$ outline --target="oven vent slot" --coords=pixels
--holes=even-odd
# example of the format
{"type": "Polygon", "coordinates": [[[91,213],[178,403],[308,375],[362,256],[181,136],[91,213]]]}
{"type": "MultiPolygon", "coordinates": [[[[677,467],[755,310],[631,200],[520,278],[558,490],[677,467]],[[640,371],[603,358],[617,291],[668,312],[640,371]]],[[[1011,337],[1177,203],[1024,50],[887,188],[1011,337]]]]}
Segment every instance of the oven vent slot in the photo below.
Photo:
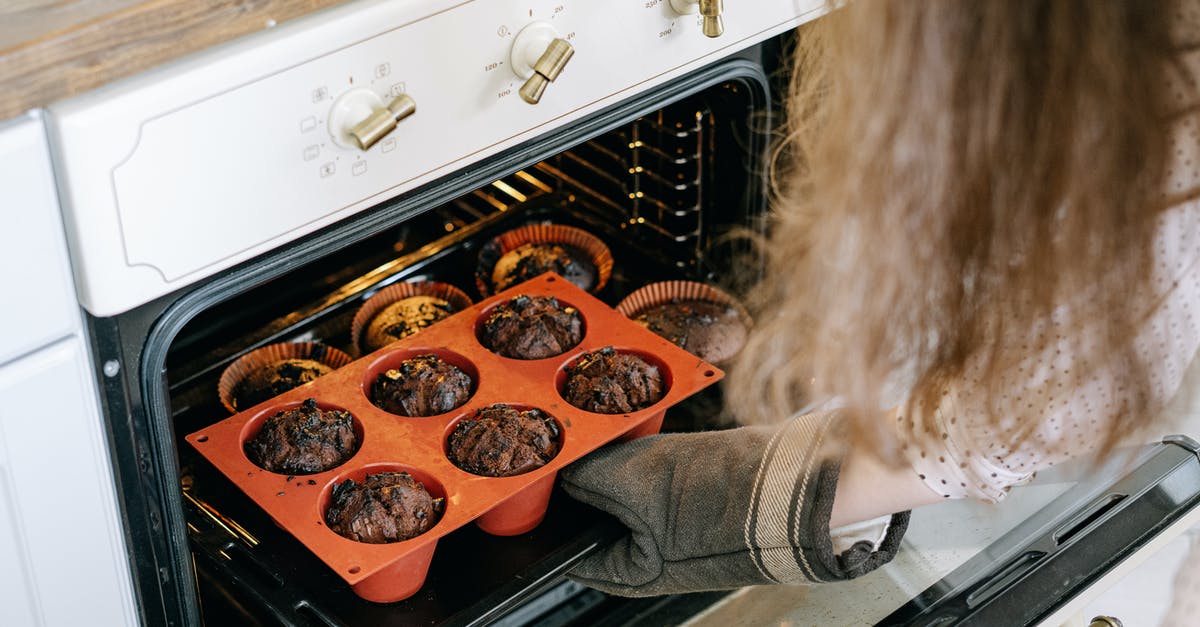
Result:
{"type": "Polygon", "coordinates": [[[1110,512],[1121,502],[1126,498],[1126,494],[1109,494],[1099,499],[1054,532],[1053,537],[1056,546],[1062,546],[1081,533],[1099,519],[1110,512]]]}
{"type": "Polygon", "coordinates": [[[1047,552],[1034,550],[1026,552],[1013,560],[979,589],[971,593],[966,600],[967,606],[972,609],[978,607],[1019,579],[1035,567],[1038,562],[1045,556],[1047,552]]]}

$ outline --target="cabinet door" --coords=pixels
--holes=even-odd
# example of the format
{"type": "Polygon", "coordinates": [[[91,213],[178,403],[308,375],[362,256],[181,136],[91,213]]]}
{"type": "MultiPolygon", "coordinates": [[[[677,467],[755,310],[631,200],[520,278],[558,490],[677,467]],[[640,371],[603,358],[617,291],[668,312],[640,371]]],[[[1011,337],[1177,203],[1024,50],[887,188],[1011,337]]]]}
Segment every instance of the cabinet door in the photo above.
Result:
{"type": "Polygon", "coordinates": [[[50,162],[41,119],[31,114],[7,124],[0,123],[0,258],[0,299],[4,304],[0,311],[0,364],[64,337],[75,327],[79,315],[70,273],[68,257],[50,162]]]}
{"type": "Polygon", "coordinates": [[[0,367],[0,625],[98,626],[134,624],[128,564],[119,525],[112,478],[96,402],[89,377],[88,356],[79,336],[73,336],[0,367]]]}

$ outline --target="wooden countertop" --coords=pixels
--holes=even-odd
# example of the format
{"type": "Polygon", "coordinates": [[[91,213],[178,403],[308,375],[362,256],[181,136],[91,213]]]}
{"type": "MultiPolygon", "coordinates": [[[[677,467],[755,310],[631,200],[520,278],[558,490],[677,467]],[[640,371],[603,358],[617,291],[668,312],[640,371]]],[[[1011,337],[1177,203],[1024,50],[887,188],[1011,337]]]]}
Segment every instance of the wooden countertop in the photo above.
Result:
{"type": "Polygon", "coordinates": [[[0,121],[166,62],[347,0],[0,0],[0,121]]]}

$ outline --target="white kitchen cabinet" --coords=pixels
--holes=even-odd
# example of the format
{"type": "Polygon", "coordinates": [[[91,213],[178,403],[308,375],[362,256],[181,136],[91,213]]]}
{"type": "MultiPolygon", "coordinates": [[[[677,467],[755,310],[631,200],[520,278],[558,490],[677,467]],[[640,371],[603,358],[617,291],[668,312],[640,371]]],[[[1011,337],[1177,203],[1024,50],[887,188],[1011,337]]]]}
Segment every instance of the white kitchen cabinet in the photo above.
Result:
{"type": "Polygon", "coordinates": [[[0,509],[0,539],[14,555],[0,563],[0,625],[127,625],[135,620],[124,602],[129,598],[128,569],[119,537],[111,477],[97,423],[97,413],[89,381],[90,375],[82,340],[75,335],[0,368],[0,509]],[[7,620],[10,610],[16,620],[7,620]]]}
{"type": "Polygon", "coordinates": [[[47,147],[41,120],[33,116],[26,116],[6,125],[0,123],[0,206],[3,216],[0,238],[0,300],[0,364],[68,335],[78,324],[78,313],[47,147]]]}
{"type": "Polygon", "coordinates": [[[25,626],[129,625],[136,622],[130,576],[92,368],[74,292],[42,120],[33,114],[0,126],[0,202],[4,218],[0,234],[0,386],[0,625],[25,626]]]}

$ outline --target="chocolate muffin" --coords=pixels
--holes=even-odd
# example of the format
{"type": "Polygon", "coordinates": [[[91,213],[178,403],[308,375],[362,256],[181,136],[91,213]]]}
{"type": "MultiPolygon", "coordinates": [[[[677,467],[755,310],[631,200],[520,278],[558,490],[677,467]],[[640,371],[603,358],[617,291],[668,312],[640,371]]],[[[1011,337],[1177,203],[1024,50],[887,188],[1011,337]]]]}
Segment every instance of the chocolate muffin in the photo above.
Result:
{"type": "Polygon", "coordinates": [[[318,361],[310,359],[287,359],[268,364],[248,374],[234,389],[230,402],[237,412],[246,409],[301,385],[312,381],[332,371],[331,367],[318,361]]]}
{"type": "Polygon", "coordinates": [[[361,484],[349,479],[334,486],[330,505],[325,514],[325,522],[330,529],[346,538],[364,543],[381,544],[402,541],[415,537],[427,531],[435,525],[444,511],[444,498],[433,498],[422,484],[406,472],[383,472],[367,475],[361,484]]]}
{"type": "Polygon", "coordinates": [[[503,477],[522,474],[543,466],[557,455],[560,449],[560,431],[556,421],[543,411],[536,409],[520,411],[503,403],[479,409],[473,417],[460,421],[448,438],[448,457],[456,466],[476,475],[503,477]]]}
{"type": "Polygon", "coordinates": [[[382,309],[369,323],[363,333],[361,344],[364,352],[371,352],[411,335],[455,313],[453,306],[444,299],[422,295],[401,299],[382,309]]]}
{"type": "Polygon", "coordinates": [[[636,317],[635,321],[687,351],[709,362],[720,362],[732,358],[746,344],[747,330],[736,309],[710,302],[697,300],[673,300],[644,311],[636,317]]]}
{"type": "Polygon", "coordinates": [[[520,295],[494,308],[483,324],[481,341],[489,350],[506,357],[529,360],[546,358],[562,354],[582,341],[583,331],[582,319],[575,307],[563,306],[555,297],[520,295]]]}
{"type": "Polygon", "coordinates": [[[662,375],[658,368],[635,355],[616,352],[612,347],[606,347],[582,356],[567,369],[563,397],[571,404],[587,411],[606,414],[623,414],[646,408],[661,400],[666,391],[662,375]]]}
{"type": "Polygon", "coordinates": [[[516,248],[501,256],[494,266],[492,280],[494,290],[498,292],[547,272],[555,272],[570,282],[584,290],[591,290],[597,283],[597,269],[587,254],[580,250],[570,246],[552,243],[529,243],[516,248]]]}
{"type": "Polygon", "coordinates": [[[281,411],[266,419],[258,433],[244,445],[244,450],[250,460],[263,469],[280,474],[299,475],[319,473],[341,465],[351,458],[358,449],[360,443],[354,430],[351,413],[340,410],[321,410],[314,399],[309,398],[298,407],[281,411]]]}
{"type": "Polygon", "coordinates": [[[432,416],[450,411],[466,402],[471,396],[474,383],[470,376],[457,367],[432,354],[425,354],[402,361],[399,365],[380,374],[372,384],[370,398],[373,404],[390,413],[413,417],[432,416]]]}

